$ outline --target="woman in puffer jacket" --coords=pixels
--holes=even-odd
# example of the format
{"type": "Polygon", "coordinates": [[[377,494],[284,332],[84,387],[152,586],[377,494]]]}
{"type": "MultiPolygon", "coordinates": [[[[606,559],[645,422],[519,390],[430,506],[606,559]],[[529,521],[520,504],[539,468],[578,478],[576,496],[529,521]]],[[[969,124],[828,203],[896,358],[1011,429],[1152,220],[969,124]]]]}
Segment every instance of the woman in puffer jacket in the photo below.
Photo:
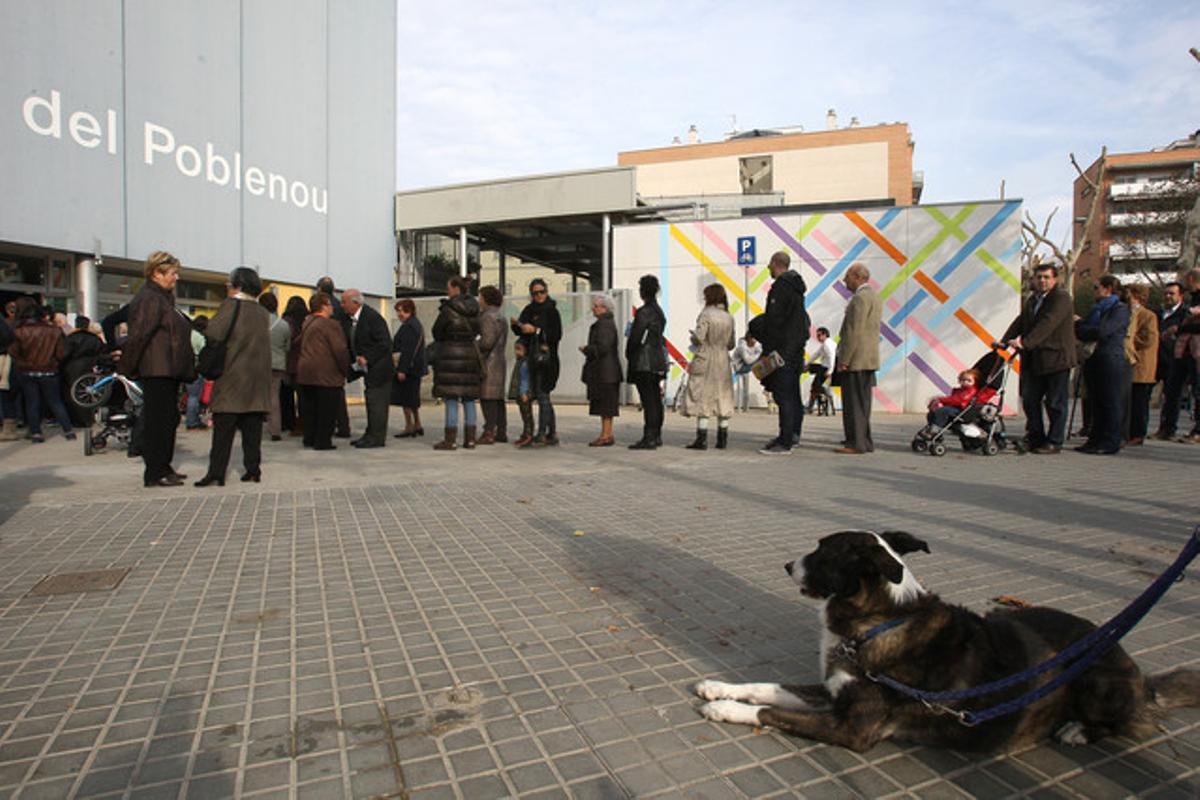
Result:
{"type": "Polygon", "coordinates": [[[467,279],[456,276],[449,281],[447,289],[448,298],[443,301],[437,318],[432,328],[432,335],[436,345],[436,358],[434,365],[433,396],[444,399],[446,408],[444,440],[434,445],[436,450],[455,450],[458,425],[458,411],[460,400],[463,408],[464,428],[463,445],[464,449],[474,449],[476,439],[476,401],[479,397],[482,376],[481,357],[477,339],[481,330],[479,302],[468,294],[469,286],[467,279]]]}

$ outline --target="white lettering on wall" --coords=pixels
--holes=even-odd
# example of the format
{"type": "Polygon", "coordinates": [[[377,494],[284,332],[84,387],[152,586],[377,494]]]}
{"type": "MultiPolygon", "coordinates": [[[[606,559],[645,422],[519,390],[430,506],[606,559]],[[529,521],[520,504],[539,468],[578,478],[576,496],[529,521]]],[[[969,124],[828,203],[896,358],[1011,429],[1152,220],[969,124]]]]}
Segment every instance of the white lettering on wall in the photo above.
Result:
{"type": "MultiPolygon", "coordinates": [[[[188,144],[178,144],[174,132],[165,126],[147,120],[143,124],[142,149],[144,165],[157,169],[172,162],[180,174],[189,178],[199,178],[212,185],[246,192],[300,208],[309,208],[322,215],[328,214],[328,192],[325,188],[291,179],[282,174],[264,170],[257,165],[243,166],[242,154],[235,150],[231,156],[222,154],[212,142],[204,142],[202,148],[188,144]]],[[[96,149],[102,144],[109,155],[117,155],[117,111],[106,108],[103,126],[96,114],[80,109],[68,114],[67,127],[71,140],[84,149],[96,149]]],[[[50,90],[49,99],[36,95],[27,96],[22,105],[22,117],[27,127],[36,134],[62,141],[62,96],[58,90],[50,90]]]]}

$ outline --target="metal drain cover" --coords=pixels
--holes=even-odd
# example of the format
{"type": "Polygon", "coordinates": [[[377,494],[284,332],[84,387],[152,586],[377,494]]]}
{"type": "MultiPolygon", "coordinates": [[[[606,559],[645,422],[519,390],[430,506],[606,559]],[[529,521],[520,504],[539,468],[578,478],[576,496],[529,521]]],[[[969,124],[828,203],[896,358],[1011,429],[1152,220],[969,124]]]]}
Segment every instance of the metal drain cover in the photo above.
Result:
{"type": "Polygon", "coordinates": [[[110,590],[115,589],[129,572],[130,568],[101,570],[58,574],[45,577],[36,583],[26,596],[45,596],[110,590]]]}

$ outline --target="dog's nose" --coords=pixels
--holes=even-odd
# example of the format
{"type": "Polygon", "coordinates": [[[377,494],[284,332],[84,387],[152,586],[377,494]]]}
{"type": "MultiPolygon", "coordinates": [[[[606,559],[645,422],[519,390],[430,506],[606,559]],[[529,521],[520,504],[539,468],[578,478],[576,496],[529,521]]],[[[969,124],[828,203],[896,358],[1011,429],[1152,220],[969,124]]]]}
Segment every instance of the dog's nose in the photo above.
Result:
{"type": "Polygon", "coordinates": [[[794,565],[794,561],[790,561],[785,564],[785,569],[788,574],[791,575],[793,574],[794,565]]]}

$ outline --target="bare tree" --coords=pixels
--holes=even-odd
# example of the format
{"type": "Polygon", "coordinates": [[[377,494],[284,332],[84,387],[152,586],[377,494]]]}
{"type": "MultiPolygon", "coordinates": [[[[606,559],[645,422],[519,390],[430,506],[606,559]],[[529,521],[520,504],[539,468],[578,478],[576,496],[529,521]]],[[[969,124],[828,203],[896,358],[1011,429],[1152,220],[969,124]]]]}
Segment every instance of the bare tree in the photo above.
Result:
{"type": "Polygon", "coordinates": [[[1073,296],[1075,279],[1077,275],[1076,265],[1080,255],[1090,244],[1092,222],[1098,208],[1103,185],[1107,147],[1102,147],[1095,176],[1091,177],[1080,167],[1074,153],[1070,153],[1069,160],[1079,176],[1084,180],[1092,194],[1092,200],[1083,222],[1082,233],[1072,247],[1067,251],[1065,241],[1060,245],[1051,240],[1048,235],[1052,221],[1059,208],[1054,207],[1040,228],[1028,210],[1022,224],[1022,235],[1023,239],[1022,260],[1023,285],[1039,264],[1049,260],[1055,261],[1064,275],[1066,288],[1073,296]],[[1049,250],[1049,257],[1043,252],[1044,248],[1049,250]]]}

